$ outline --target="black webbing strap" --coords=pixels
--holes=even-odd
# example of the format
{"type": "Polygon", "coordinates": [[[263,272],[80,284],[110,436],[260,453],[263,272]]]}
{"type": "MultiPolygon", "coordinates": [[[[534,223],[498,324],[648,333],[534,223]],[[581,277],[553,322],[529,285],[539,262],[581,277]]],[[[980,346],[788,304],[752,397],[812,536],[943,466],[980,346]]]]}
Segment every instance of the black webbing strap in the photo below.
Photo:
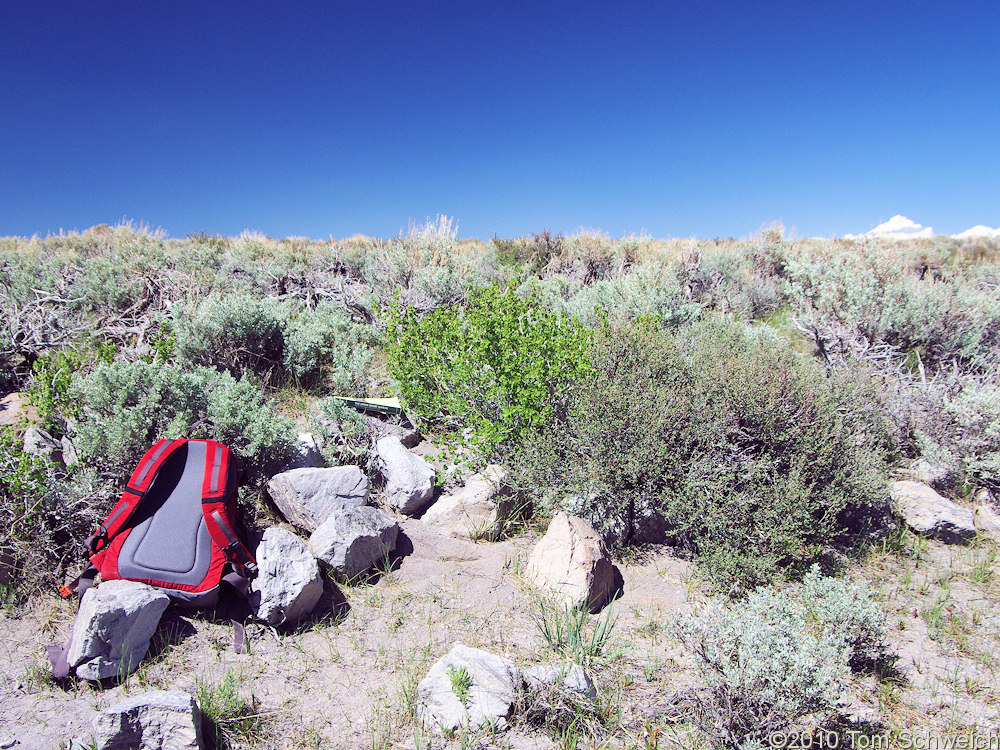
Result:
{"type": "Polygon", "coordinates": [[[69,671],[68,656],[72,642],[72,637],[69,642],[63,647],[56,645],[50,645],[46,647],[47,654],[51,664],[51,672],[53,677],[57,679],[63,679],[69,676],[69,671]]]}

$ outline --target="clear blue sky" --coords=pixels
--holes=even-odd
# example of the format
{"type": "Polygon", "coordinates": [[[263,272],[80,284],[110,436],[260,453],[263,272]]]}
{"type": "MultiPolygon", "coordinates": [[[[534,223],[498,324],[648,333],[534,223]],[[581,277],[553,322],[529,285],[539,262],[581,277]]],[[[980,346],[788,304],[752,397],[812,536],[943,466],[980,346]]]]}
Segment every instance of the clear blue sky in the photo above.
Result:
{"type": "Polygon", "coordinates": [[[856,2],[664,0],[615,5],[609,2],[277,2],[10,0],[0,10],[0,235],[43,235],[132,219],[179,237],[198,230],[233,235],[249,227],[272,236],[345,237],[357,232],[388,238],[440,212],[456,218],[460,236],[512,236],[547,229],[569,233],[588,226],[615,236],[645,231],[654,237],[743,237],[778,219],[801,236],[863,232],[897,212],[946,234],[980,223],[1000,226],[1000,2],[856,2]]]}

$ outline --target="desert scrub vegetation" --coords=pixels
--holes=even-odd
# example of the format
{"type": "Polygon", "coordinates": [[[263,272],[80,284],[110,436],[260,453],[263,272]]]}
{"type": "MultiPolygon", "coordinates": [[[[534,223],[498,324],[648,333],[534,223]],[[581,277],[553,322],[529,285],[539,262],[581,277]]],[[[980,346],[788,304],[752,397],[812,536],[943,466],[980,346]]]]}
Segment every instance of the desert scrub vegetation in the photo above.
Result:
{"type": "Polygon", "coordinates": [[[301,386],[319,388],[327,384],[337,389],[363,393],[367,387],[367,373],[379,344],[378,331],[371,326],[355,323],[340,308],[328,303],[319,303],[313,308],[291,300],[262,300],[244,293],[208,297],[190,312],[180,311],[172,314],[167,335],[172,337],[172,347],[163,353],[189,365],[216,367],[238,377],[251,373],[274,385],[290,378],[301,386]]]}
{"type": "Polygon", "coordinates": [[[267,404],[260,383],[247,375],[238,380],[228,373],[198,366],[186,371],[178,367],[137,361],[102,364],[72,384],[71,391],[77,402],[76,444],[82,461],[120,476],[129,474],[148,447],[163,435],[183,435],[198,421],[206,418],[214,424],[216,435],[247,463],[248,472],[259,476],[267,463],[281,460],[289,454],[294,440],[291,422],[277,416],[267,404]]]}
{"type": "Polygon", "coordinates": [[[713,601],[692,614],[674,619],[673,632],[695,658],[696,670],[703,684],[682,697],[684,719],[695,725],[717,747],[738,749],[763,746],[773,732],[787,731],[794,723],[808,716],[814,721],[828,721],[833,717],[843,685],[852,669],[863,669],[885,657],[887,626],[884,615],[863,585],[821,576],[815,566],[808,572],[800,586],[792,589],[762,587],[735,606],[724,600],[713,601]]]}
{"type": "Polygon", "coordinates": [[[594,342],[594,374],[577,385],[563,415],[525,440],[515,455],[522,487],[535,493],[538,504],[546,511],[562,510],[589,518],[615,547],[646,539],[651,528],[660,530],[697,555],[717,584],[733,592],[771,581],[785,569],[810,562],[849,530],[848,517],[881,505],[886,478],[883,435],[876,420],[866,422],[852,406],[865,397],[842,382],[828,379],[820,366],[787,349],[765,329],[748,330],[738,321],[722,318],[669,331],[650,319],[633,325],[604,325],[594,342]]]}
{"type": "Polygon", "coordinates": [[[0,561],[16,586],[9,592],[16,601],[33,592],[41,578],[50,583],[60,578],[77,563],[79,552],[75,544],[84,538],[100,520],[92,500],[110,494],[111,488],[93,471],[71,471],[51,461],[31,455],[23,450],[21,441],[12,426],[0,425],[0,561]]]}
{"type": "Polygon", "coordinates": [[[113,489],[151,440],[207,417],[257,473],[291,445],[292,424],[276,416],[276,401],[301,403],[298,426],[313,429],[329,462],[361,463],[375,435],[364,419],[329,400],[329,395],[400,395],[421,427],[439,441],[471,449],[475,460],[500,459],[510,465],[542,514],[564,509],[591,517],[614,548],[642,542],[658,531],[695,556],[724,590],[744,589],[805,570],[817,554],[880,513],[887,472],[921,458],[948,471],[950,493],[966,497],[980,488],[1000,490],[1000,245],[995,241],[790,240],[774,227],[749,240],[656,240],[646,237],[611,238],[590,230],[567,236],[547,232],[486,242],[459,239],[454,221],[440,216],[395,238],[273,239],[252,231],[233,238],[201,233],[177,240],[129,223],[61,236],[0,239],[0,386],[30,392],[47,429],[74,442],[86,471],[64,472],[66,488],[97,479],[113,489]]]}

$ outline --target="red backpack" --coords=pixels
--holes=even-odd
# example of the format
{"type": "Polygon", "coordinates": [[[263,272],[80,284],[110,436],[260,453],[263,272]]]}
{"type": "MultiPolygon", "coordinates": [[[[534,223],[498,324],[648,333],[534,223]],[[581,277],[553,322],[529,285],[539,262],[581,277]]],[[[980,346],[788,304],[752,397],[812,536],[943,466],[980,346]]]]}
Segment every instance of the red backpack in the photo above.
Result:
{"type": "MultiPolygon", "coordinates": [[[[175,599],[192,606],[212,606],[217,602],[222,581],[229,583],[245,597],[257,569],[254,558],[234,531],[236,490],[242,471],[226,446],[213,440],[180,438],[162,439],[147,451],[132,474],[122,496],[105,521],[84,542],[91,565],[72,583],[59,590],[65,598],[77,593],[81,598],[99,572],[103,580],[126,579],[152,585],[175,599]]],[[[67,660],[71,645],[47,647],[54,677],[67,678],[70,669],[67,660]]],[[[243,626],[234,618],[234,647],[238,654],[243,652],[243,626]]]]}
{"type": "Polygon", "coordinates": [[[83,594],[99,572],[103,580],[125,579],[142,582],[158,588],[175,599],[194,606],[210,606],[217,601],[221,582],[225,579],[245,595],[257,568],[253,557],[234,531],[236,490],[241,472],[227,446],[213,440],[163,438],[147,451],[132,474],[122,496],[105,521],[85,542],[91,565],[74,583],[61,589],[62,595],[83,594]]]}

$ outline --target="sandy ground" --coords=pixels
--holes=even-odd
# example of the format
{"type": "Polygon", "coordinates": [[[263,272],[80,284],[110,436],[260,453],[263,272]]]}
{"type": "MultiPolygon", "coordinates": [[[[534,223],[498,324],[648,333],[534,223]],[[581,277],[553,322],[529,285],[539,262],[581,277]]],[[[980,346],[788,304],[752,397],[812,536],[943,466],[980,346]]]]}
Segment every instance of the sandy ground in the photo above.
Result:
{"type": "MultiPolygon", "coordinates": [[[[121,683],[99,686],[72,681],[56,686],[47,679],[44,645],[67,639],[75,612],[75,604],[45,597],[17,616],[0,615],[0,732],[20,741],[16,748],[57,748],[71,737],[87,738],[94,713],[129,696],[155,689],[197,690],[198,684],[214,685],[233,672],[261,721],[236,747],[281,748],[404,748],[459,747],[414,726],[411,713],[415,685],[455,641],[507,656],[517,664],[558,663],[532,619],[539,600],[522,573],[538,532],[529,530],[512,539],[492,544],[446,538],[426,529],[419,520],[401,518],[403,556],[393,572],[360,586],[336,587],[331,581],[313,619],[286,633],[255,625],[248,627],[248,653],[237,655],[231,648],[232,631],[228,623],[207,613],[170,608],[162,621],[150,654],[139,669],[121,683]]],[[[984,563],[992,548],[952,548],[925,542],[913,555],[877,554],[854,573],[870,580],[890,618],[893,644],[900,656],[894,678],[877,682],[871,677],[854,685],[852,711],[883,726],[940,729],[996,727],[1000,721],[996,654],[1000,652],[996,584],[984,563]]],[[[613,605],[617,618],[608,658],[596,661],[590,669],[602,698],[602,716],[611,729],[608,747],[643,747],[669,695],[692,684],[688,660],[666,631],[670,616],[704,597],[688,564],[664,548],[652,548],[622,566],[626,593],[613,605]]],[[[558,745],[531,727],[517,726],[502,735],[477,739],[475,747],[545,748],[558,745]]],[[[698,747],[689,730],[661,723],[662,746],[698,747]]]]}
{"type": "MultiPolygon", "coordinates": [[[[530,534],[490,545],[445,537],[426,529],[419,520],[402,519],[404,556],[394,571],[367,585],[339,588],[331,581],[313,619],[290,632],[278,632],[255,624],[247,628],[249,652],[238,656],[231,648],[232,628],[204,613],[171,608],[163,618],[149,656],[138,671],[119,684],[102,687],[71,681],[60,687],[47,682],[44,645],[68,639],[76,605],[51,598],[36,604],[19,618],[0,617],[2,665],[0,728],[20,740],[19,748],[53,748],[72,737],[87,737],[94,713],[130,695],[154,689],[177,689],[195,692],[198,681],[219,682],[230,671],[237,672],[246,697],[253,696],[269,727],[259,746],[281,748],[415,746],[414,730],[406,706],[417,683],[433,663],[457,641],[505,655],[519,664],[559,661],[547,649],[530,615],[536,595],[524,579],[523,569],[536,535],[530,534]]],[[[626,594],[613,605],[620,619],[615,633],[627,630],[623,625],[650,628],[684,600],[685,562],[666,557],[625,568],[626,594]]],[[[533,738],[525,736],[526,747],[535,744],[533,738]]]]}

